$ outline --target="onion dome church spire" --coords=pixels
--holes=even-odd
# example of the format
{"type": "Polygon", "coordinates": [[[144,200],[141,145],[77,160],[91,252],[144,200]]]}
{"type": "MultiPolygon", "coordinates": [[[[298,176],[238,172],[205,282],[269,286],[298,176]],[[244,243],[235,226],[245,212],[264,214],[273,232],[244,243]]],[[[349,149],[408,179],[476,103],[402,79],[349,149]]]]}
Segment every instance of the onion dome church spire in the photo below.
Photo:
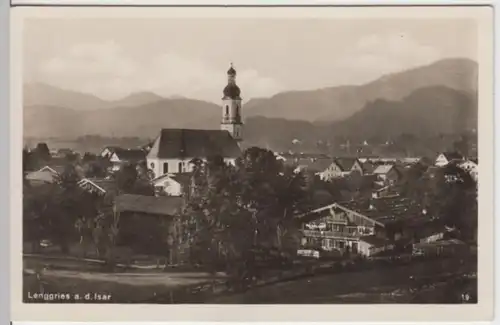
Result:
{"type": "Polygon", "coordinates": [[[241,114],[241,102],[242,100],[240,96],[241,92],[240,88],[236,84],[236,71],[231,63],[229,70],[227,72],[227,77],[228,81],[227,84],[223,90],[222,107],[222,113],[221,130],[227,130],[235,140],[240,141],[242,140],[242,126],[243,126],[241,114]]]}
{"type": "Polygon", "coordinates": [[[229,99],[240,99],[241,101],[240,94],[241,92],[239,87],[236,84],[236,71],[234,68],[232,62],[231,65],[227,73],[228,78],[228,82],[226,86],[223,91],[224,99],[228,98],[229,99]]]}

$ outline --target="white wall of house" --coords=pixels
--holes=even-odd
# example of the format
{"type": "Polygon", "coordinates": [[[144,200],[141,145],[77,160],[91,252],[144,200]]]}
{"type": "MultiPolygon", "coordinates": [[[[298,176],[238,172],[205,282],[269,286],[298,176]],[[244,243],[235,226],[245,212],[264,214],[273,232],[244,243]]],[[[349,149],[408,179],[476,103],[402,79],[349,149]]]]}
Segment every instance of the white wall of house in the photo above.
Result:
{"type": "Polygon", "coordinates": [[[446,166],[449,162],[445,155],[444,154],[440,154],[436,159],[435,164],[435,166],[441,167],[446,166]]]}
{"type": "Polygon", "coordinates": [[[123,163],[119,158],[116,153],[113,153],[109,160],[111,164],[111,169],[112,171],[116,171],[120,170],[121,167],[123,163]]]}
{"type": "Polygon", "coordinates": [[[390,244],[389,245],[377,246],[374,245],[366,242],[362,240],[360,240],[358,244],[358,252],[359,254],[364,256],[369,257],[382,252],[387,251],[394,249],[394,245],[390,244]]]}
{"type": "MultiPolygon", "coordinates": [[[[194,159],[192,158],[186,158],[182,159],[178,158],[167,159],[153,158],[147,157],[147,164],[148,168],[154,172],[155,177],[165,174],[173,174],[184,173],[193,171],[193,164],[189,163],[194,159]]],[[[236,158],[225,158],[224,160],[226,163],[234,165],[236,158]]]]}
{"type": "Polygon", "coordinates": [[[154,182],[155,191],[157,189],[161,189],[164,193],[170,196],[181,196],[183,193],[182,185],[178,182],[168,177],[164,177],[154,182]]]}
{"type": "Polygon", "coordinates": [[[466,161],[461,164],[460,163],[460,168],[461,168],[469,173],[473,179],[477,182],[478,178],[478,166],[475,162],[471,161],[466,161]]]}
{"type": "Polygon", "coordinates": [[[359,172],[362,176],[363,174],[363,169],[361,165],[357,160],[353,165],[351,169],[351,172],[359,172]]]}
{"type": "Polygon", "coordinates": [[[347,173],[342,171],[338,165],[334,163],[332,163],[329,167],[320,174],[320,178],[324,181],[329,181],[333,179],[343,177],[347,174],[349,174],[347,171],[347,173]]]}
{"type": "Polygon", "coordinates": [[[364,256],[369,257],[371,256],[371,248],[374,246],[364,241],[359,241],[358,246],[358,252],[359,254],[364,256]]]}
{"type": "Polygon", "coordinates": [[[100,156],[102,157],[105,157],[112,153],[112,151],[108,148],[103,148],[105,149],[101,152],[100,156]]]}

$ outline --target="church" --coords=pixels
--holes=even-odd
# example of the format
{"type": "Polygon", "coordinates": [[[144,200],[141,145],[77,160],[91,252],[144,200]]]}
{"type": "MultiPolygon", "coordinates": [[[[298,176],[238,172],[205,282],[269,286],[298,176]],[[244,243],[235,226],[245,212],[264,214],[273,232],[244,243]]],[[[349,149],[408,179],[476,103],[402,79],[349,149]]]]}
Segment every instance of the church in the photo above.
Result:
{"type": "Polygon", "coordinates": [[[154,141],[152,146],[146,158],[148,168],[152,174],[153,178],[166,174],[175,174],[191,172],[193,167],[191,163],[191,159],[198,158],[204,160],[208,157],[217,155],[222,156],[227,163],[234,164],[236,159],[241,155],[240,143],[243,135],[242,131],[243,127],[241,112],[242,105],[241,92],[236,83],[236,71],[231,64],[230,68],[227,72],[227,84],[223,91],[222,104],[222,114],[220,130],[176,129],[162,129],[154,141]]]}

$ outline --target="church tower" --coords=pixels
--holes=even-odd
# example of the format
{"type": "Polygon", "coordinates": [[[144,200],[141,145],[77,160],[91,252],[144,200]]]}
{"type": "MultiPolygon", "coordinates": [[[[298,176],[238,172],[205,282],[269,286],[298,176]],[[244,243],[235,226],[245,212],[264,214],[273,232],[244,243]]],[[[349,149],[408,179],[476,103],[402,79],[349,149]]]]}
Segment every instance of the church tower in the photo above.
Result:
{"type": "Polygon", "coordinates": [[[243,126],[241,114],[241,104],[242,100],[240,96],[240,88],[236,84],[236,71],[231,63],[231,68],[227,71],[228,85],[223,89],[222,108],[222,113],[221,130],[227,130],[237,142],[242,140],[242,130],[243,126]]]}

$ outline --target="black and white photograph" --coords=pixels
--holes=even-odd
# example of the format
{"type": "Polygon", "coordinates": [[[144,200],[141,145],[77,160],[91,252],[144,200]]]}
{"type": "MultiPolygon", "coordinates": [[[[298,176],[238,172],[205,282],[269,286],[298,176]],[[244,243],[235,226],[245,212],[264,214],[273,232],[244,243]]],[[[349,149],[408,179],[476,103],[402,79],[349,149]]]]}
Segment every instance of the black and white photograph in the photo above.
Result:
{"type": "Polygon", "coordinates": [[[477,280],[492,271],[479,267],[478,255],[492,263],[493,247],[484,244],[493,223],[492,200],[481,193],[491,191],[492,163],[491,90],[481,59],[492,54],[482,44],[478,15],[411,15],[411,10],[370,16],[368,8],[357,8],[363,15],[327,15],[340,8],[317,8],[318,15],[285,15],[305,8],[219,8],[176,16],[167,8],[156,8],[152,16],[111,14],[76,14],[86,8],[66,8],[69,14],[23,18],[19,36],[19,74],[15,77],[20,96],[19,111],[22,139],[14,150],[22,151],[22,208],[17,239],[23,258],[17,272],[23,284],[13,288],[24,304],[217,305],[451,305],[464,307],[493,302],[481,296],[477,280]]]}

